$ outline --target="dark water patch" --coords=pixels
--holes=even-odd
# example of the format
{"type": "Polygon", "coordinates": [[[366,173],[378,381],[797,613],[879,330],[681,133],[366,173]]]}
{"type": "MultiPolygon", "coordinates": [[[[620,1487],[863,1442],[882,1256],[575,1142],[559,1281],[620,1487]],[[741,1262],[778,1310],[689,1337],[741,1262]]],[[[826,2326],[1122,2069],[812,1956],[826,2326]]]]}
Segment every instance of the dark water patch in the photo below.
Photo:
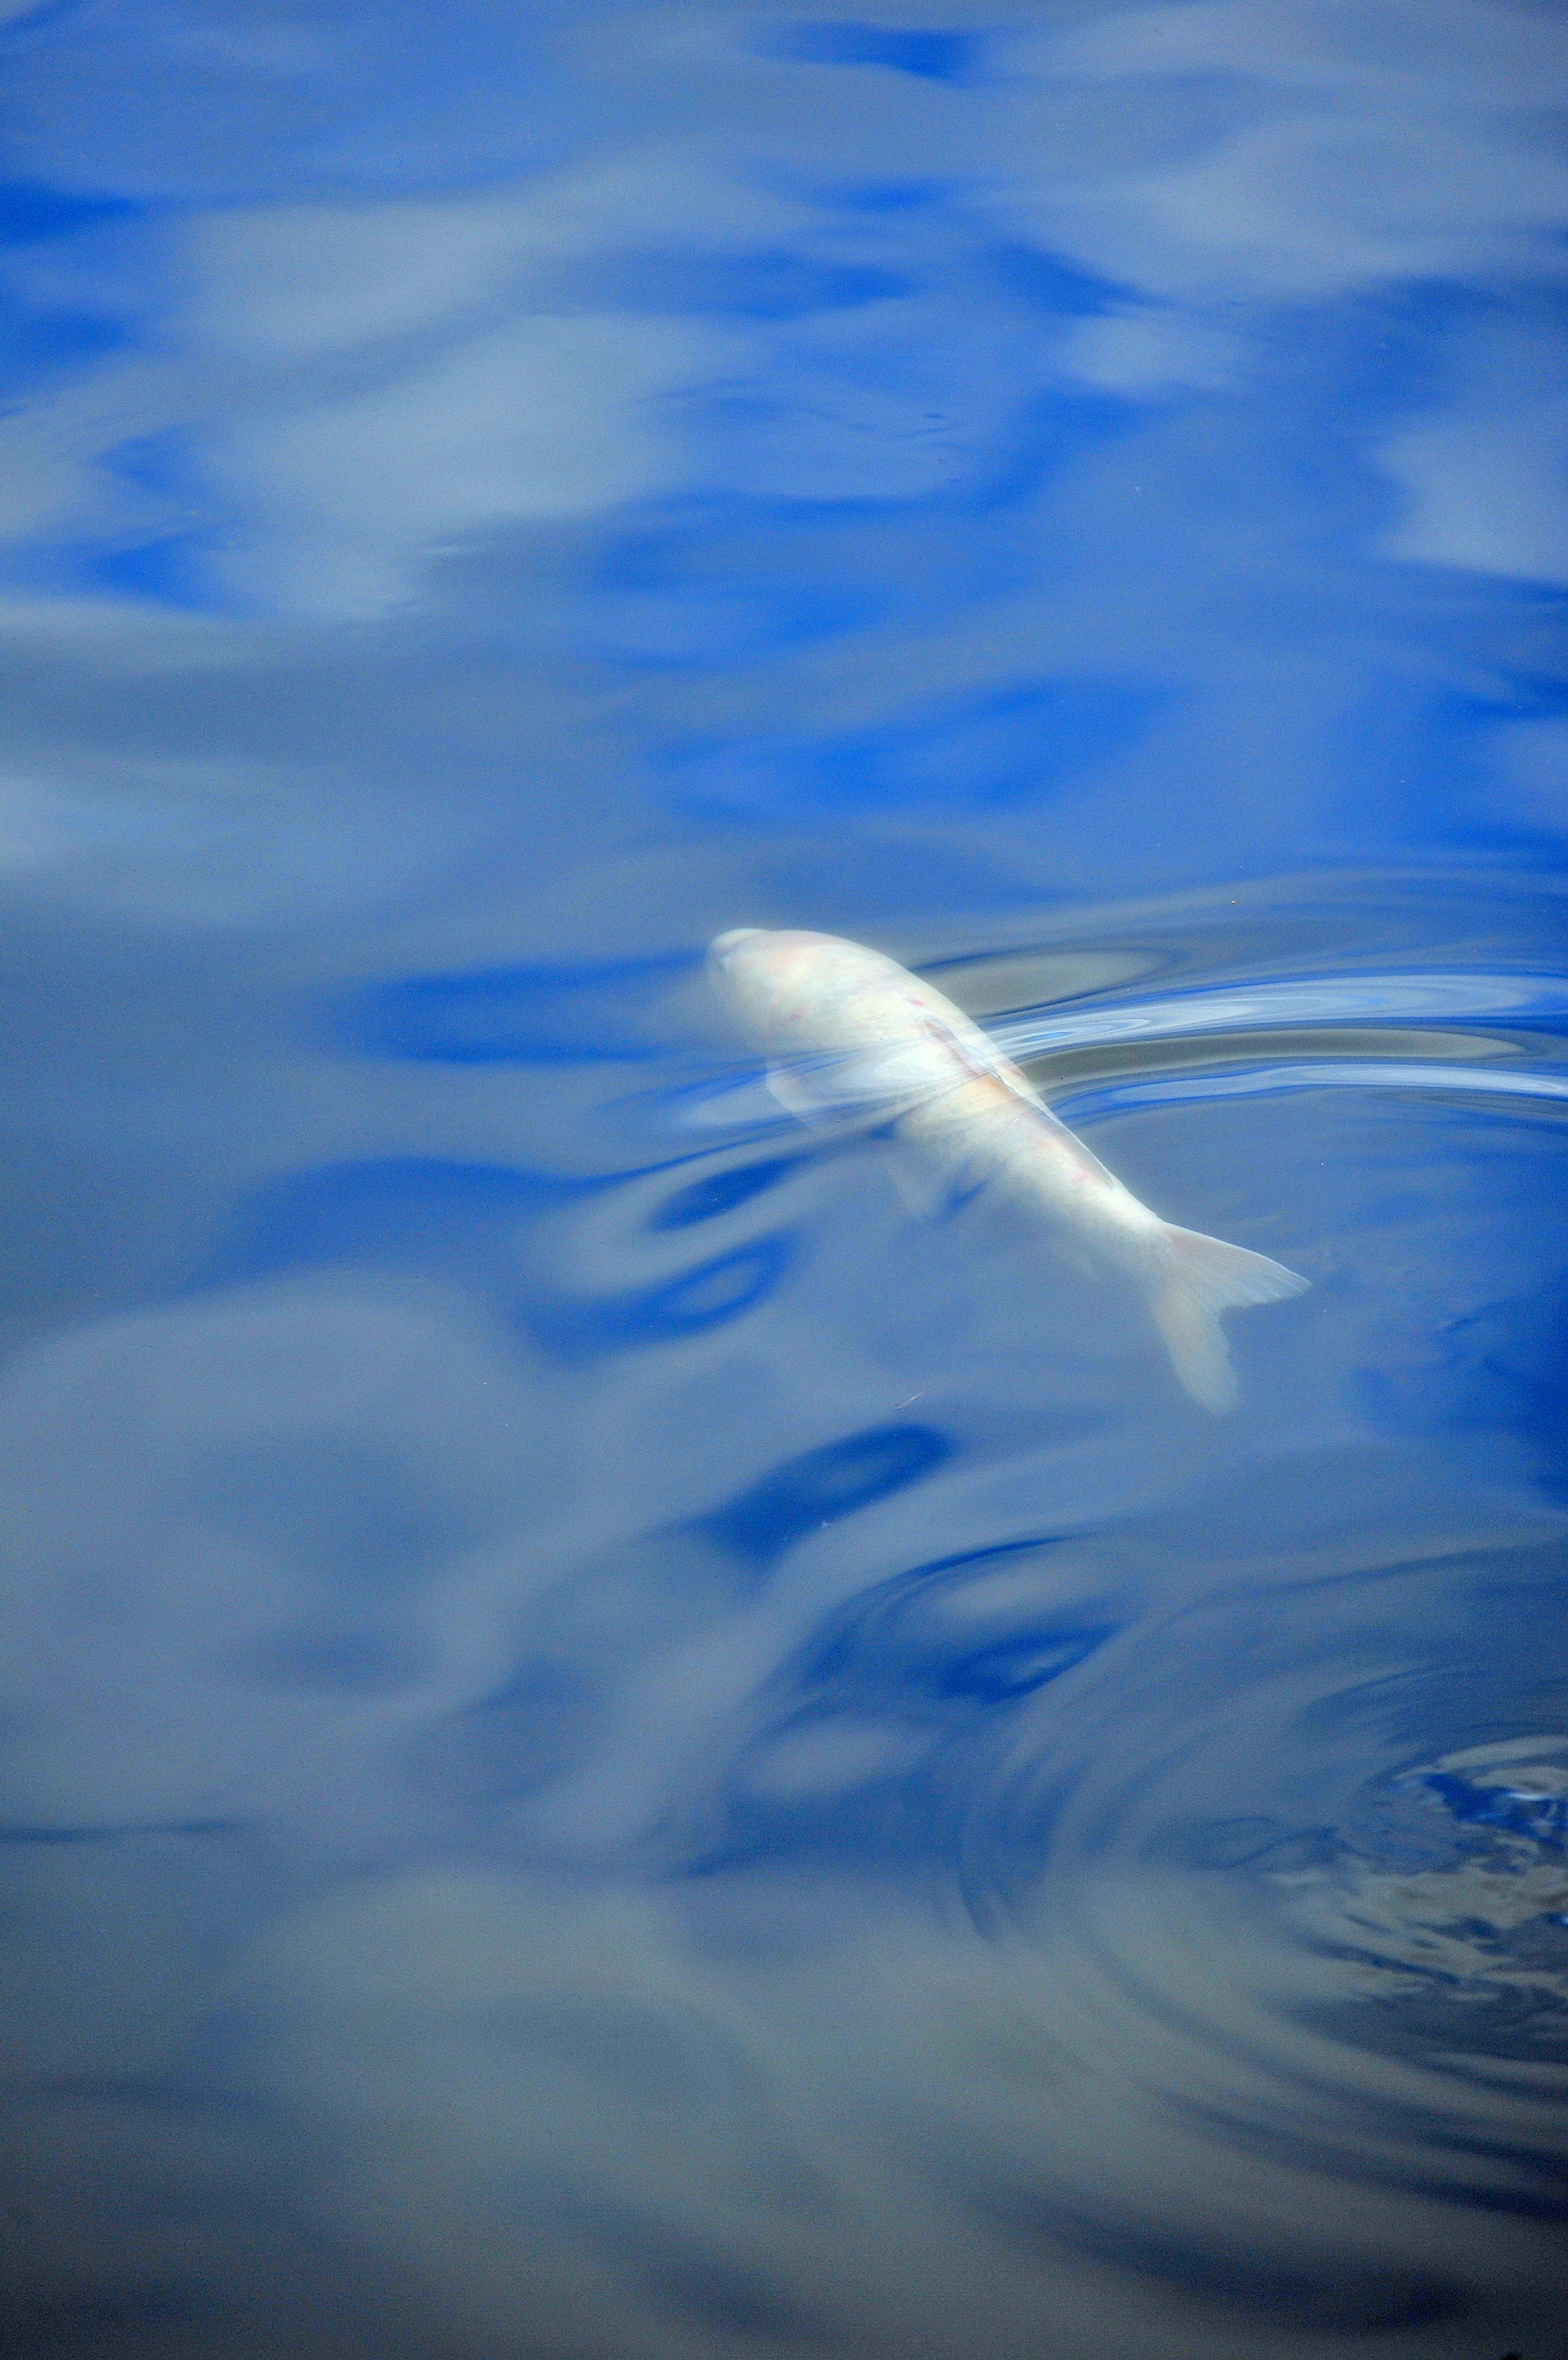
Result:
{"type": "Polygon", "coordinates": [[[549,1587],[529,1614],[529,1629],[538,1648],[557,1657],[608,1664],[633,1651],[663,1644],[718,1619],[755,1595],[758,1586],[800,1541],[923,1480],[953,1455],[953,1440],[931,1426],[909,1425],[869,1428],[789,1459],[721,1505],[635,1536],[549,1587]]]}
{"type": "Polygon", "coordinates": [[[692,503],[677,515],[607,541],[593,574],[582,619],[592,640],[622,661],[710,672],[844,635],[874,621],[888,604],[889,587],[865,561],[852,571],[835,565],[820,532],[777,515],[758,533],[737,533],[729,506],[692,503]]]}
{"type": "MultiPolygon", "coordinates": [[[[703,1874],[775,1857],[799,1863],[897,1862],[912,1870],[948,1867],[962,1854],[967,1796],[994,1786],[1002,1775],[1018,1714],[1116,1637],[1122,1622],[1056,1604],[1063,1580],[1095,1579],[1067,1543],[1021,1542],[964,1555],[876,1585],[828,1616],[767,1682],[746,1710],[746,1732],[692,1841],[703,1874]],[[1041,1590],[1054,1601],[1042,1613],[1041,1590]]],[[[1046,1808],[1039,1800],[1022,1846],[1038,1874],[1046,1808]]]]}
{"type": "MultiPolygon", "coordinates": [[[[1519,1434],[1536,1452],[1542,1488],[1556,1501],[1568,1495],[1568,1275],[1553,1272],[1528,1294],[1488,1303],[1446,1322],[1439,1338],[1440,1351],[1426,1367],[1379,1372],[1365,1381],[1378,1418],[1394,1430],[1421,1430],[1438,1420],[1457,1433],[1486,1429],[1519,1434]]],[[[1555,1143],[1541,1141],[1534,1125],[1524,1148],[1533,1157],[1543,1145],[1556,1164],[1555,1143]]],[[[1543,1171],[1541,1186],[1552,1185],[1543,1171]]]]}
{"type": "Polygon", "coordinates": [[[455,1491],[448,1495],[439,1478],[419,1483],[413,1470],[390,1450],[343,1434],[290,1435],[205,1452],[189,1472],[189,1497],[203,1524],[242,1544],[263,1543],[277,1557],[312,1581],[371,1595],[395,1594],[419,1587],[476,1539],[483,1527],[455,1491]]]}
{"type": "Polygon", "coordinates": [[[1062,256],[1039,246],[1007,243],[990,247],[984,258],[1001,288],[1009,295],[1048,314],[1063,317],[1093,317],[1104,314],[1113,304],[1127,300],[1129,290],[1096,277],[1062,256]]]}
{"type": "Polygon", "coordinates": [[[257,1278],[295,1266],[335,1262],[410,1262],[452,1266],[488,1259],[509,1246],[519,1223],[575,1199],[599,1184],[560,1180],[518,1167],[420,1157],[400,1157],[317,1166],[267,1184],[242,1201],[215,1257],[212,1278],[257,1278]]]}
{"type": "Polygon", "coordinates": [[[796,1169],[804,1159],[792,1156],[762,1159],[706,1175],[672,1192],[651,1216],[648,1225],[654,1230],[682,1228],[722,1216],[769,1189],[796,1169]]]}
{"type": "Polygon", "coordinates": [[[751,501],[757,526],[788,520],[819,537],[839,531],[852,543],[879,537],[890,519],[952,541],[954,564],[942,584],[943,604],[961,608],[986,589],[975,543],[994,518],[1007,557],[1018,561],[1040,497],[1070,468],[1135,431],[1139,412],[1117,396],[1059,384],[1019,397],[990,365],[989,340],[945,346],[942,377],[934,387],[921,371],[850,365],[803,352],[765,388],[747,380],[693,388],[682,400],[691,436],[711,453],[713,471],[751,501]],[[888,410],[898,418],[897,432],[887,432],[888,410]]]}
{"type": "Polygon", "coordinates": [[[1482,2317],[1488,2305],[1465,2286],[1397,2262],[1372,2267],[1361,2256],[1327,2248],[1287,2254],[1243,2247],[1227,2240],[1159,2229],[1127,2216],[1095,2218],[1065,2203],[996,2183],[971,2188],[972,2196],[994,2222],[1027,2248],[1058,2244],[1111,2269],[1153,2280],[1180,2300],[1218,2314],[1252,2315],[1259,2324],[1300,2334],[1393,2335],[1482,2317]]]}
{"type": "Polygon", "coordinates": [[[1555,1786],[1531,1780],[1528,1765],[1521,1765],[1512,1782],[1482,1785],[1455,1772],[1427,1772],[1422,1782],[1461,1824],[1500,1829],[1531,1839],[1535,1843],[1560,1846],[1568,1833],[1568,1781],[1555,1786]]]}
{"type": "Polygon", "coordinates": [[[914,722],[905,719],[824,742],[803,738],[676,750],[670,759],[688,798],[703,810],[764,816],[805,807],[893,812],[927,806],[985,809],[1037,800],[1123,748],[1146,728],[1164,699],[1160,690],[1110,682],[1067,682],[1007,689],[914,722]]]}
{"type": "Polygon", "coordinates": [[[689,2253],[659,2256],[633,2275],[668,2314],[700,2332],[751,2341],[796,2342],[819,2332],[821,2325],[761,2269],[749,2269],[717,2254],[689,2253]]]}
{"type": "Polygon", "coordinates": [[[203,489],[201,456],[199,446],[188,432],[172,430],[125,438],[106,454],[104,463],[117,479],[165,499],[192,504],[203,489]]]}
{"type": "Polygon", "coordinates": [[[916,30],[843,20],[803,20],[771,30],[757,43],[763,53],[795,62],[850,67],[869,66],[942,82],[958,83],[967,80],[980,62],[985,45],[984,36],[960,31],[916,30]]]}
{"type": "Polygon", "coordinates": [[[81,569],[87,585],[112,595],[199,611],[221,611],[231,603],[213,595],[212,557],[223,545],[221,534],[203,531],[155,536],[82,561],[81,569]]]}
{"type": "MultiPolygon", "coordinates": [[[[1568,2218],[1567,2168],[1561,2158],[1522,2139],[1511,2142],[1463,2132],[1436,2108],[1420,2125],[1420,2144],[1401,2154],[1389,2144],[1390,2110],[1376,2090],[1340,2087],[1318,2091],[1319,2106],[1311,2116],[1297,2113],[1287,2120],[1214,2105],[1185,2093],[1173,2110],[1204,2139],[1254,2157],[1264,2169],[1278,2169],[1283,2160],[1307,2168],[1322,2183],[1391,2191],[1478,2213],[1552,2223],[1568,2218]]],[[[1408,2064],[1416,2051],[1396,2038],[1384,2038],[1347,2015],[1309,2005],[1300,2011],[1300,2022],[1382,2058],[1408,2064]]],[[[1456,2052],[1433,2050],[1441,2076],[1470,2081],[1489,2057],[1484,2038],[1478,2051],[1459,2067],[1456,2052]]],[[[1465,2003],[1454,1993],[1455,2020],[1465,2003]]],[[[1557,2060],[1531,2059],[1552,2070],[1557,2060]]],[[[1498,2044],[1497,2059],[1515,2054],[1498,2044]]]]}
{"type": "Polygon", "coordinates": [[[681,1833],[682,1865],[686,1874],[707,1879],[775,1863],[797,1874],[831,1871],[898,1874],[919,1884],[946,1885],[966,1789],[983,1775],[987,1747],[965,1729],[955,1730],[934,1716],[807,1710],[776,1720],[744,1748],[712,1798],[690,1810],[681,1833]]]}
{"type": "Polygon", "coordinates": [[[890,179],[836,185],[831,191],[832,202],[854,213],[874,215],[895,215],[923,212],[944,203],[950,193],[947,182],[933,179],[890,179]]]}
{"type": "Polygon", "coordinates": [[[33,32],[44,32],[82,12],[90,5],[92,0],[34,0],[30,6],[23,0],[23,5],[16,14],[6,18],[0,29],[0,38],[19,43],[33,32]]]}
{"type": "Polygon", "coordinates": [[[259,1826],[135,1823],[119,1826],[10,1827],[0,1833],[0,2073],[15,2104],[32,2092],[48,2110],[71,2089],[88,2095],[101,2088],[124,2108],[138,2090],[158,2091],[159,2106],[183,2079],[184,2062],[214,1995],[218,1977],[288,1887],[287,1874],[259,1826]]]}
{"type": "Polygon", "coordinates": [[[1343,1841],[1331,1827],[1295,1830],[1262,1816],[1255,1818],[1222,1819],[1195,1824],[1186,1834],[1172,1830],[1171,1840],[1171,1855],[1199,1869],[1226,1872],[1246,1869],[1263,1874],[1288,1874],[1332,1866],[1344,1850],[1343,1841]]]}
{"type": "Polygon", "coordinates": [[[365,995],[358,1016],[357,1032],[365,1046],[381,1055],[463,1065],[510,1063],[567,1064],[643,1060],[658,1053],[646,1005],[695,967],[691,955],[681,954],[579,966],[521,966],[408,978],[379,985],[365,995]]]}
{"type": "Polygon", "coordinates": [[[96,2355],[148,2352],[197,2331],[222,2333],[223,2308],[212,2289],[198,2282],[171,2281],[161,2284],[130,2282],[84,2294],[74,2289],[53,2296],[14,2289],[9,2318],[0,2324],[0,2360],[96,2360],[96,2355]]]}
{"type": "Polygon", "coordinates": [[[0,288],[0,386],[12,400],[34,391],[42,378],[103,360],[126,339],[121,323],[110,317],[83,311],[38,308],[20,300],[9,291],[0,288]]]}
{"type": "Polygon", "coordinates": [[[1019,1633],[957,1656],[945,1669],[939,1683],[941,1693],[999,1702],[1026,1696],[1073,1669],[1116,1633],[1116,1624],[1052,1627],[1019,1633]]]}
{"type": "Polygon", "coordinates": [[[1132,2270],[1168,2286],[1175,2292],[1230,2311],[1247,2311],[1288,2332],[1391,2336],[1449,2324],[1473,2317],[1481,2307],[1467,2289],[1432,2275],[1423,2276],[1397,2265],[1376,2270],[1345,2257],[1316,2256],[1293,2267],[1263,2259],[1206,2250],[1198,2243],[1160,2239],[1125,2223],[1100,2232],[1078,2224],[1062,2232],[1063,2242],[1111,2267],[1132,2270]]]}
{"type": "Polygon", "coordinates": [[[952,1438],[928,1425],[911,1423],[871,1427],[789,1459],[726,1505],[702,1519],[702,1528],[741,1558],[760,1565],[769,1563],[806,1533],[888,1496],[922,1479],[952,1455],[952,1438]]]}
{"type": "Polygon", "coordinates": [[[240,1839],[251,1831],[244,1819],[159,1819],[69,1825],[33,1825],[23,1823],[0,1823],[0,1843],[56,1845],[133,1842],[147,1838],[170,1836],[223,1840],[240,1839]]]}
{"type": "MultiPolygon", "coordinates": [[[[38,181],[8,180],[0,182],[0,246],[25,246],[143,217],[147,209],[137,202],[119,195],[82,193],[38,181]]],[[[20,21],[37,23],[44,9],[7,18],[5,32],[15,33],[20,21]]]]}
{"type": "Polygon", "coordinates": [[[239,1686],[279,1695],[372,1697],[395,1694],[416,1684],[428,1672],[434,1654],[429,1639],[410,1632],[370,1626],[306,1623],[268,1633],[228,1655],[223,1669],[239,1686]]]}
{"type": "Polygon", "coordinates": [[[3,2087],[5,2101],[12,2105],[51,2100],[72,2105],[111,2108],[177,2129],[200,2127],[207,2122],[260,2122],[267,2109],[256,2093],[224,2087],[206,2077],[218,2059],[220,2042],[213,2036],[214,2018],[210,2017],[191,2042],[185,2060],[167,2072],[137,2074],[56,2073],[32,2076],[6,2075],[3,2087]]]}
{"type": "Polygon", "coordinates": [[[774,1293],[797,1259],[797,1240],[789,1233],[776,1233],[716,1257],[659,1285],[596,1298],[534,1298],[519,1317],[535,1339],[566,1363],[580,1363],[625,1349],[654,1348],[723,1327],[757,1306],[774,1293]]]}
{"type": "Polygon", "coordinates": [[[815,2344],[826,2325],[821,2313],[800,2302],[761,2256],[751,2258],[700,2238],[683,2225],[646,2212],[632,2213],[612,2203],[567,2200],[561,2209],[588,2249],[670,2322],[745,2349],[785,2341],[815,2344]]]}
{"type": "Polygon", "coordinates": [[[1070,1540],[1043,1538],[1011,1542],[936,1561],[872,1586],[828,1616],[801,1649],[789,1679],[800,1687],[859,1695],[1001,1698],[1024,1695],[1070,1669],[1114,1634],[1118,1623],[1055,1604],[1062,1589],[1084,1579],[1097,1590],[1094,1557],[1070,1540]]]}
{"type": "Polygon", "coordinates": [[[654,249],[612,257],[586,271],[578,267],[572,274],[572,290],[576,301],[602,303],[626,315],[672,313],[784,321],[855,308],[909,295],[913,283],[902,273],[873,265],[835,265],[784,251],[714,255],[675,249],[654,249]]]}
{"type": "Polygon", "coordinates": [[[397,1751],[397,1774],[414,1793],[465,1818],[485,1821],[542,1787],[583,1755],[603,1718],[599,1685],[590,1674],[547,1661],[525,1663],[502,1687],[422,1728],[397,1751]]]}
{"type": "Polygon", "coordinates": [[[668,1524],[623,1542],[549,1586],[528,1617],[530,1640],[544,1660],[613,1670],[627,1658],[674,1642],[721,1621],[755,1593],[759,1576],[772,1570],[773,1556],[757,1559],[735,1552],[700,1517],[668,1524]]]}

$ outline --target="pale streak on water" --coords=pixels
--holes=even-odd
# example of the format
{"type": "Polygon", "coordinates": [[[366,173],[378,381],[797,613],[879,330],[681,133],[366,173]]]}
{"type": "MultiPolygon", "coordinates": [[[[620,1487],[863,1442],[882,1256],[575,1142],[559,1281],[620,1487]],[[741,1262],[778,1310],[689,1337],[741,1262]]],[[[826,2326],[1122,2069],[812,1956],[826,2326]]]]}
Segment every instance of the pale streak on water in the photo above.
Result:
{"type": "Polygon", "coordinates": [[[0,823],[7,1229],[0,1376],[0,2348],[22,2360],[724,2360],[757,2351],[804,2360],[1563,2360],[1568,1955],[1563,902],[1568,760],[1564,21],[1556,5],[1404,0],[774,8],[9,0],[0,229],[0,823]],[[810,1134],[783,1119],[702,979],[705,942],[741,923],[844,932],[931,973],[1157,1210],[1301,1268],[1311,1293],[1231,1321],[1242,1406],[1211,1421],[1175,1389],[1143,1316],[984,1197],[921,1229],[885,1182],[875,1106],[810,1134]]]}
{"type": "MultiPolygon", "coordinates": [[[[1171,1086],[1136,1084],[1099,1104],[1151,1103],[1150,1096],[1282,1087],[1296,1075],[1302,1087],[1360,1086],[1492,1090],[1551,1097],[1568,1089],[1562,1076],[1541,1068],[1541,1051],[1552,1045],[1551,1028],[1568,1013],[1568,987],[1558,975],[1458,974],[1334,978],[1254,986],[1245,991],[1196,991],[1169,1000],[1097,1006],[1087,1011],[1044,1011],[993,1021],[985,1027],[997,1048],[1049,1089],[1064,1070],[1052,1053],[1127,1042],[1138,1043],[1145,1065],[1149,1044],[1219,1033],[1236,1035],[1236,1052],[1256,1072],[1171,1086]],[[1432,1027],[1426,1041],[1415,1031],[1392,1036],[1429,1056],[1435,1071],[1376,1057],[1375,1050],[1389,1045],[1391,1025],[1432,1027]],[[1282,1027],[1290,1027],[1297,1054],[1290,1068],[1260,1067],[1258,1043],[1282,1027]],[[1524,1048],[1535,1053],[1496,1072],[1460,1063],[1465,1049],[1502,1057],[1524,1048]],[[1497,1038],[1495,1029],[1504,1017],[1547,1030],[1547,1040],[1497,1038]],[[1465,1036],[1437,1028],[1439,1018],[1495,1028],[1465,1036]],[[1325,1055],[1327,1043],[1356,1047],[1354,1062],[1325,1055]]],[[[694,1085],[677,1103],[676,1123],[740,1131],[780,1123],[780,1106],[764,1080],[749,1076],[694,1085]]],[[[847,1059],[817,1061],[845,1109],[874,1113],[880,1102],[873,1067],[858,1090],[856,1065],[847,1059]]],[[[938,968],[937,980],[954,981],[938,968]]]]}

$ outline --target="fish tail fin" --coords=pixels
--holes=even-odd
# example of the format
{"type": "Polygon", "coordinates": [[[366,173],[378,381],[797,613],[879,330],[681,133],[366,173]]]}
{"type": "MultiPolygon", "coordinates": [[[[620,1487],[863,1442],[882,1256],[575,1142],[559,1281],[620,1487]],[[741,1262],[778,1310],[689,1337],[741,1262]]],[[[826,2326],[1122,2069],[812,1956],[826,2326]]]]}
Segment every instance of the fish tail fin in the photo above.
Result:
{"type": "Polygon", "coordinates": [[[1236,1381],[1219,1318],[1228,1310],[1284,1299],[1306,1290],[1310,1282],[1266,1256],[1171,1224],[1163,1225],[1164,1251],[1151,1290],[1151,1313],[1167,1347],[1178,1379],[1192,1397],[1214,1415],[1233,1408],[1237,1397],[1236,1381]]]}

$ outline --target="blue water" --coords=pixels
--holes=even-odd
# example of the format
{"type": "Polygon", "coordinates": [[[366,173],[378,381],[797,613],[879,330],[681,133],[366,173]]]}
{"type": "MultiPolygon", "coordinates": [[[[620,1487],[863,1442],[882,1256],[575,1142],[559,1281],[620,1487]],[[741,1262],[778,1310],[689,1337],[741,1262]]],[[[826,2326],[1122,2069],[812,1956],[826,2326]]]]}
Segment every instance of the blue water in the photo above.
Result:
{"type": "Polygon", "coordinates": [[[0,281],[0,831],[7,1209],[0,1401],[0,2249],[5,2360],[1563,2360],[1568,2201],[1568,24],[1555,0],[1096,0],[796,16],[776,6],[5,0],[0,281]],[[1096,1153],[1161,1216],[1276,1257],[1312,1288],[1230,1321],[1241,1404],[1213,1417],[1181,1393],[1142,1306],[985,1192],[922,1223],[901,1199],[876,1123],[793,1123],[708,981],[704,945],[735,925],[823,929],[892,953],[985,1023],[1096,1153]]]}

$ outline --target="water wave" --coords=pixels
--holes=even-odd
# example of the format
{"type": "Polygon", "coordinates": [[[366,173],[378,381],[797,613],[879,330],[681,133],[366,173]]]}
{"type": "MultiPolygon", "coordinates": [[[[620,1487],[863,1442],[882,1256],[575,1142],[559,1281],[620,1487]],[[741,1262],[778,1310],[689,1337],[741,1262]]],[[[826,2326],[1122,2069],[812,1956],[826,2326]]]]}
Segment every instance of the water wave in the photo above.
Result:
{"type": "MultiPolygon", "coordinates": [[[[1549,1098],[1567,1097],[1568,977],[1548,971],[1399,971],[1192,989],[1158,999],[1022,1011],[984,1021],[998,1049],[1021,1065],[1067,1120],[1138,1106],[1302,1088],[1372,1087],[1390,1091],[1420,1089],[1549,1098]],[[1196,1068],[1180,1079],[1157,1078],[1175,1066],[1196,1068]]],[[[736,1131],[785,1127],[786,1120],[761,1081],[726,1076],[678,1086],[664,1100],[677,1129],[736,1131]]]]}

